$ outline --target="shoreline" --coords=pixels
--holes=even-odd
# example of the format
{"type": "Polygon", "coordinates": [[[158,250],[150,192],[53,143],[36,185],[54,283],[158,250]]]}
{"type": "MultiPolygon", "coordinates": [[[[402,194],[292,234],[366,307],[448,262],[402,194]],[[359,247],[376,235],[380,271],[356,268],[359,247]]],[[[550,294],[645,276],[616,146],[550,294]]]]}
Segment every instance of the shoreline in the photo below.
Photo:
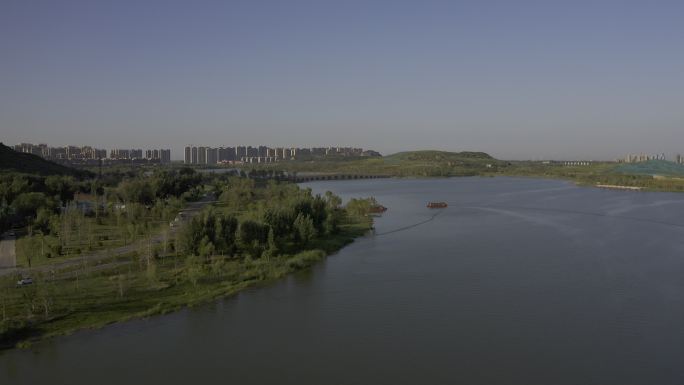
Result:
{"type": "MultiPolygon", "coordinates": [[[[269,258],[223,261],[211,260],[207,271],[193,283],[179,279],[180,270],[169,266],[159,267],[160,274],[165,274],[152,289],[141,289],[129,296],[123,296],[117,300],[57,315],[49,319],[8,329],[0,337],[0,353],[17,348],[29,348],[33,343],[61,336],[67,336],[82,330],[102,328],[112,324],[167,314],[186,308],[200,305],[236,294],[245,289],[269,284],[288,275],[308,269],[315,264],[336,253],[359,238],[365,236],[372,227],[373,221],[371,217],[353,219],[341,226],[339,233],[312,240],[310,248],[293,255],[285,255],[269,258]],[[220,263],[224,269],[218,274],[214,271],[220,263]]],[[[84,287],[90,284],[85,280],[93,280],[100,284],[105,284],[112,279],[104,277],[105,271],[96,271],[81,279],[84,287]]],[[[132,259],[127,263],[110,269],[108,273],[130,270],[136,260],[132,259]]],[[[60,284],[69,286],[74,279],[66,279],[60,284]]]]}
{"type": "Polygon", "coordinates": [[[641,191],[643,187],[633,186],[616,185],[596,184],[595,187],[605,189],[623,190],[634,191],[641,191]]]}
{"type": "MultiPolygon", "coordinates": [[[[123,311],[106,314],[101,310],[96,310],[94,315],[89,313],[87,309],[78,309],[84,319],[78,319],[73,313],[59,314],[48,319],[6,329],[0,336],[0,353],[5,350],[28,347],[34,342],[59,336],[72,334],[83,329],[98,329],[111,324],[166,314],[233,295],[247,288],[270,283],[287,275],[309,268],[315,263],[337,252],[357,238],[365,235],[372,227],[372,217],[363,219],[357,218],[351,219],[340,233],[314,240],[315,247],[296,254],[247,261],[227,260],[231,267],[240,270],[256,270],[256,275],[229,278],[224,280],[214,280],[191,287],[185,282],[179,282],[178,277],[166,281],[162,278],[158,286],[129,301],[127,296],[121,299],[130,302],[123,311]],[[304,254],[317,251],[323,252],[320,256],[306,258],[293,262],[304,254]]],[[[547,179],[570,182],[578,186],[629,191],[677,192],[646,189],[642,187],[606,184],[586,184],[576,179],[557,176],[480,174],[467,177],[504,177],[538,179],[547,179]]],[[[105,274],[121,271],[125,275],[125,270],[136,264],[136,258],[132,256],[124,262],[119,258],[115,258],[116,264],[101,271],[92,270],[87,273],[94,279],[102,279],[105,274]]],[[[419,176],[390,178],[424,180],[429,179],[460,178],[465,176],[430,177],[419,176]]],[[[63,270],[59,273],[79,276],[79,271],[63,270]]],[[[171,276],[182,274],[179,270],[170,269],[171,276]]],[[[172,257],[165,257],[168,263],[176,263],[172,257]]],[[[160,268],[169,270],[167,265],[160,268]]]]}

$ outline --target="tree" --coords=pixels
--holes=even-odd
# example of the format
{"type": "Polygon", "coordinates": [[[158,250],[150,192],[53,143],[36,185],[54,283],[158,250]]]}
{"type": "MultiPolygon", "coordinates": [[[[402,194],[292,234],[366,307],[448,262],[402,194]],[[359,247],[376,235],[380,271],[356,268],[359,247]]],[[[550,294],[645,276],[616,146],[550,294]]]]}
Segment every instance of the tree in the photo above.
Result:
{"type": "Polygon", "coordinates": [[[263,250],[262,245],[267,241],[268,233],[268,226],[251,220],[244,220],[239,225],[237,233],[237,241],[242,250],[243,250],[250,256],[254,258],[260,257],[263,250]]]}
{"type": "Polygon", "coordinates": [[[147,181],[136,179],[122,181],[117,188],[117,194],[122,201],[126,203],[138,203],[146,205],[152,204],[155,198],[153,186],[147,181]]]}
{"type": "Polygon", "coordinates": [[[63,205],[72,200],[77,189],[75,182],[73,178],[69,176],[62,176],[55,175],[49,176],[45,179],[45,185],[51,195],[57,196],[61,203],[63,205]]]}
{"type": "Polygon", "coordinates": [[[338,196],[334,194],[330,191],[326,191],[325,194],[325,198],[329,209],[332,210],[337,209],[341,206],[342,202],[342,199],[338,196]]]}
{"type": "MultiPolygon", "coordinates": [[[[33,227],[37,230],[41,231],[44,234],[49,234],[52,232],[56,215],[49,209],[44,207],[40,207],[37,212],[36,218],[33,223],[33,227]]],[[[55,220],[58,221],[58,219],[55,220]]]]}
{"type": "Polygon", "coordinates": [[[272,207],[266,209],[263,216],[264,218],[264,222],[269,225],[273,232],[275,237],[279,238],[287,235],[291,232],[292,224],[294,220],[293,210],[286,208],[276,208],[272,207]]]}
{"type": "Polygon", "coordinates": [[[363,216],[368,214],[372,205],[374,201],[374,198],[362,199],[358,199],[352,198],[347,204],[346,208],[349,213],[353,215],[359,216],[363,216]]]}
{"type": "Polygon", "coordinates": [[[54,209],[54,202],[43,193],[39,192],[30,192],[19,194],[12,203],[12,208],[19,218],[34,217],[39,209],[44,208],[49,210],[54,209]]]}
{"type": "Polygon", "coordinates": [[[221,254],[231,255],[235,252],[236,233],[238,226],[238,220],[233,216],[221,216],[217,218],[217,222],[215,230],[215,239],[216,251],[221,254]]]}
{"type": "Polygon", "coordinates": [[[295,220],[294,227],[296,239],[300,244],[305,245],[316,236],[316,229],[314,225],[313,219],[308,215],[300,213],[295,220]]]}
{"type": "Polygon", "coordinates": [[[215,250],[214,244],[210,241],[208,237],[205,235],[201,240],[199,244],[198,251],[199,255],[207,260],[214,254],[215,250]]]}
{"type": "Polygon", "coordinates": [[[339,225],[342,220],[343,212],[339,209],[334,209],[329,211],[327,216],[323,225],[323,229],[326,234],[333,234],[337,233],[339,229],[339,225]]]}
{"type": "Polygon", "coordinates": [[[279,252],[279,248],[276,241],[273,229],[271,228],[270,228],[268,233],[267,244],[268,245],[264,254],[267,258],[273,257],[277,256],[279,252]]]}
{"type": "Polygon", "coordinates": [[[181,233],[180,240],[180,249],[187,253],[191,255],[198,255],[200,242],[204,236],[203,224],[200,218],[195,217],[184,227],[181,233]]]}
{"type": "Polygon", "coordinates": [[[187,279],[191,282],[194,287],[196,287],[199,279],[202,275],[203,267],[201,257],[192,255],[186,259],[185,264],[185,271],[187,279]]]}
{"type": "Polygon", "coordinates": [[[317,195],[313,200],[311,204],[311,218],[313,222],[315,228],[318,232],[322,232],[324,230],[323,225],[326,219],[327,215],[327,203],[324,199],[317,195]]]}

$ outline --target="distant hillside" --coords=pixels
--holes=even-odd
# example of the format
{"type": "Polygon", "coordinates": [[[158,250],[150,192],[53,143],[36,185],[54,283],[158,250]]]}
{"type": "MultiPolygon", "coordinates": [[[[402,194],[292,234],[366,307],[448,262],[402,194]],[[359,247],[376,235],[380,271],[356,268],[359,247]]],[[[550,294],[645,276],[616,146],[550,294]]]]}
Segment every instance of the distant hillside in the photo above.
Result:
{"type": "Polygon", "coordinates": [[[429,151],[418,151],[402,152],[382,157],[371,157],[348,159],[305,161],[281,162],[273,164],[256,166],[256,167],[278,169],[289,172],[327,173],[381,175],[401,177],[436,177],[471,176],[489,174],[507,166],[507,162],[500,161],[483,152],[452,152],[427,150],[429,151]]]}
{"type": "Polygon", "coordinates": [[[684,177],[684,166],[676,163],[662,160],[652,160],[644,162],[623,164],[618,165],[614,170],[615,172],[634,175],[655,175],[675,177],[684,177]]]}
{"type": "Polygon", "coordinates": [[[412,161],[435,162],[462,161],[469,160],[467,161],[480,160],[494,160],[494,158],[488,154],[483,152],[453,152],[429,150],[423,150],[419,151],[415,151],[401,152],[386,156],[385,159],[390,160],[412,161]]]}
{"type": "Polygon", "coordinates": [[[0,143],[0,172],[14,172],[45,175],[61,175],[84,176],[88,175],[88,172],[79,170],[61,165],[44,159],[36,155],[25,153],[16,152],[11,148],[0,143]]]}

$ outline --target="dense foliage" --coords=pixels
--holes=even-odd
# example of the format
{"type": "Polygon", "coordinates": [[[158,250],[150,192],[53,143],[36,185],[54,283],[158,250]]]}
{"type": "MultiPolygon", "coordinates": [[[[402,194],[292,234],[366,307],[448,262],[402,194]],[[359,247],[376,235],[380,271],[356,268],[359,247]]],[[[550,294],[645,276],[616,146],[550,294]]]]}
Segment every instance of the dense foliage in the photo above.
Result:
{"type": "Polygon", "coordinates": [[[292,252],[307,246],[314,238],[336,233],[343,216],[340,198],[329,192],[322,196],[313,196],[310,190],[303,190],[292,184],[271,182],[262,187],[256,187],[254,180],[232,177],[216,188],[220,191],[218,207],[210,209],[193,219],[183,232],[180,246],[184,252],[192,254],[208,255],[207,249],[217,254],[233,256],[242,255],[257,258],[278,255],[281,251],[292,252]]]}
{"type": "MultiPolygon", "coordinates": [[[[170,222],[181,229],[170,235],[167,221],[160,228],[147,228],[147,235],[130,242],[125,252],[102,258],[89,259],[53,270],[36,268],[32,271],[33,285],[16,287],[17,276],[0,278],[0,290],[2,318],[0,322],[0,347],[8,347],[22,340],[59,334],[83,327],[94,327],[124,319],[161,313],[235,292],[252,284],[276,278],[311,265],[364,233],[370,224],[363,200],[355,200],[353,213],[342,207],[340,198],[331,193],[318,197],[294,184],[234,177],[215,176],[199,178],[193,172],[183,171],[178,173],[150,175],[127,179],[102,191],[114,203],[98,211],[97,217],[88,217],[70,202],[61,214],[39,212],[31,222],[33,230],[56,235],[57,246],[65,238],[76,237],[97,219],[118,218],[122,223],[109,228],[108,235],[116,234],[117,229],[133,229],[171,207],[169,214],[177,217],[170,222]],[[212,205],[204,199],[205,209],[190,218],[179,214],[180,206],[170,206],[184,197],[211,198],[215,195],[219,198],[212,205]],[[152,232],[164,235],[152,242],[152,232]],[[202,180],[202,187],[193,184],[202,180]],[[193,183],[183,183],[188,177],[193,183]],[[165,182],[169,177],[177,181],[165,182]],[[180,188],[159,186],[185,186],[180,188]]],[[[52,235],[22,238],[36,240],[30,254],[49,253],[52,235]]]]}
{"type": "Polygon", "coordinates": [[[133,176],[118,173],[116,177],[109,175],[101,179],[79,180],[69,176],[41,176],[11,173],[0,174],[0,231],[12,227],[19,228],[22,236],[17,243],[18,264],[27,266],[48,263],[50,259],[63,256],[67,257],[87,251],[101,250],[133,242],[172,220],[185,202],[199,199],[202,193],[203,176],[191,169],[169,170],[160,169],[152,173],[139,173],[133,176]]]}

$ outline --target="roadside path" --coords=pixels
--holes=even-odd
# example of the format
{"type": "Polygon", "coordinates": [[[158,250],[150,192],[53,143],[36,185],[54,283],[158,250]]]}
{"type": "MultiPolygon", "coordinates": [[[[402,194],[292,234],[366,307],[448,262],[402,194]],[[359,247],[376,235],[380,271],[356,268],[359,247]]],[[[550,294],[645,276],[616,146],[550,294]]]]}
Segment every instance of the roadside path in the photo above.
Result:
{"type": "MultiPolygon", "coordinates": [[[[148,244],[148,239],[141,239],[131,244],[80,256],[53,263],[32,268],[22,268],[16,267],[16,257],[14,254],[14,263],[12,267],[0,268],[0,276],[5,276],[11,274],[18,274],[29,275],[33,272],[46,272],[55,271],[83,264],[87,264],[91,265],[95,262],[122,255],[138,250],[143,246],[148,244]]],[[[208,197],[196,202],[191,202],[184,208],[181,211],[184,215],[181,223],[173,227],[167,227],[168,231],[168,240],[172,239],[176,232],[186,223],[192,218],[200,213],[202,209],[208,205],[217,202],[212,197],[208,197]]],[[[163,242],[166,229],[164,229],[152,236],[151,243],[155,245],[163,242]]],[[[14,241],[12,239],[12,250],[14,245],[14,241]]],[[[2,243],[4,248],[5,241],[3,239],[2,243]]],[[[4,265],[0,261],[0,267],[4,265]]],[[[162,226],[168,226],[167,223],[162,226]]],[[[3,248],[3,256],[5,255],[3,248]]]]}

